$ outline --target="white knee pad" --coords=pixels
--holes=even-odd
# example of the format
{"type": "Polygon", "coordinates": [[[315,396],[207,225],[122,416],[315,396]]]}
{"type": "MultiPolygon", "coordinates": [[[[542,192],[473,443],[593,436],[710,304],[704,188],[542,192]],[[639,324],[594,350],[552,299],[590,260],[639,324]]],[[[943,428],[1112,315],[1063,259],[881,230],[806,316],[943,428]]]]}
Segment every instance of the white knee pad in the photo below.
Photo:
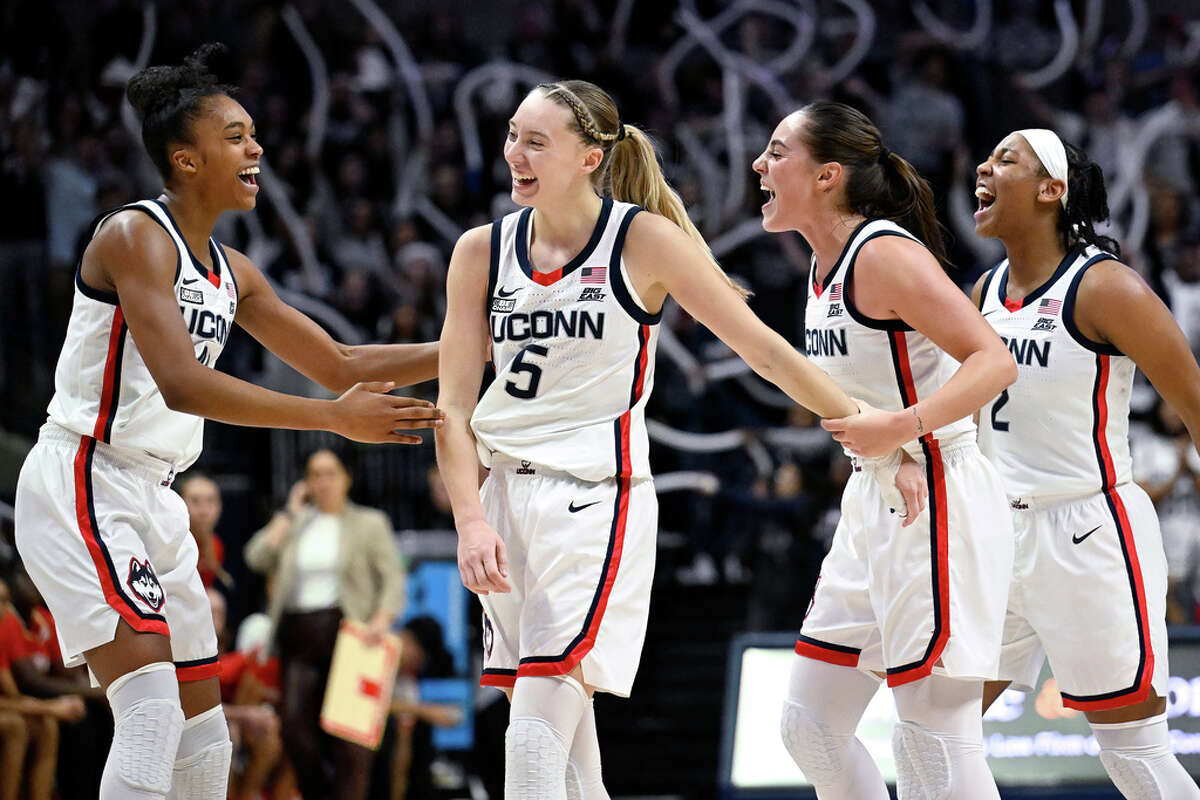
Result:
{"type": "Polygon", "coordinates": [[[1184,800],[1200,797],[1200,790],[1175,757],[1171,747],[1165,714],[1129,722],[1104,724],[1092,723],[1092,729],[1101,748],[1100,760],[1118,790],[1129,800],[1184,800]]]}
{"type": "Polygon", "coordinates": [[[534,717],[515,717],[510,720],[505,737],[505,800],[566,800],[566,781],[567,747],[563,737],[545,720],[534,717]]]}
{"type": "Polygon", "coordinates": [[[568,760],[565,766],[565,792],[566,800],[583,800],[584,794],[582,779],[579,768],[574,761],[568,760]]]}
{"type": "Polygon", "coordinates": [[[850,737],[833,733],[825,723],[815,717],[809,709],[791,700],[785,700],[781,717],[781,736],[785,747],[795,762],[810,782],[818,786],[837,782],[844,770],[842,755],[850,737]]]}
{"type": "Polygon", "coordinates": [[[945,800],[949,795],[952,777],[950,752],[946,742],[935,733],[919,725],[909,722],[899,722],[893,730],[892,742],[897,774],[897,789],[900,800],[945,800]]]}
{"type": "Polygon", "coordinates": [[[155,662],[122,676],[112,683],[106,691],[113,712],[114,728],[113,740],[102,778],[100,800],[129,800],[133,798],[164,798],[170,790],[174,763],[184,721],[179,696],[174,666],[166,662],[155,662]]]}
{"type": "Polygon", "coordinates": [[[232,744],[222,707],[218,705],[185,721],[174,765],[172,787],[167,800],[225,800],[232,755],[232,744]]]}

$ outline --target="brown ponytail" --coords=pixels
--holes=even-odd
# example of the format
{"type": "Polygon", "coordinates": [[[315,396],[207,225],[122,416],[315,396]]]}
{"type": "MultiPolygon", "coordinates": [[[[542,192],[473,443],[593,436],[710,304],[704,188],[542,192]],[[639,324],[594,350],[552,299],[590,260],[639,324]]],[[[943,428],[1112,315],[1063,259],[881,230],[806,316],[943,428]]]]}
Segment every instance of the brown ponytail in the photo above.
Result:
{"type": "Polygon", "coordinates": [[[601,165],[592,175],[598,191],[619,201],[633,203],[672,221],[700,245],[708,256],[711,266],[744,299],[750,294],[729,278],[717,262],[704,238],[688,216],[681,198],[669,184],[663,174],[653,142],[644,132],[632,125],[621,123],[615,103],[609,95],[596,85],[585,81],[571,80],[537,86],[547,97],[571,110],[575,120],[576,133],[587,143],[602,148],[604,155],[601,165]]]}
{"type": "Polygon", "coordinates": [[[946,270],[952,267],[947,257],[941,224],[937,221],[932,188],[908,161],[883,146],[878,129],[865,115],[850,106],[828,101],[818,101],[805,106],[799,112],[805,117],[799,135],[817,163],[838,162],[847,173],[845,183],[845,203],[849,210],[866,217],[888,219],[905,228],[921,240],[946,270]]]}

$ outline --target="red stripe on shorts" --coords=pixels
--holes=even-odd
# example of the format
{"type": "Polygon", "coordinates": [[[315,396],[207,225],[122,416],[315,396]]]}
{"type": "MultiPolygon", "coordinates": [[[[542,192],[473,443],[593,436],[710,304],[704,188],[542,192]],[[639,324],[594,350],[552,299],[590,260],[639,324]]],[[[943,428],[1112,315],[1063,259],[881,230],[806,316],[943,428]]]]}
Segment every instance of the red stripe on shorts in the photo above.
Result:
{"type": "Polygon", "coordinates": [[[181,682],[190,682],[203,680],[219,676],[220,670],[219,660],[215,656],[210,659],[203,659],[199,661],[187,662],[175,662],[177,680],[181,682]]]}
{"type": "Polygon", "coordinates": [[[139,632],[170,635],[166,620],[160,615],[143,616],[117,588],[114,569],[104,544],[100,541],[94,516],[94,503],[90,477],[91,457],[96,445],[96,439],[83,435],[74,463],[76,520],[92,561],[106,601],[130,627],[139,632]]]}

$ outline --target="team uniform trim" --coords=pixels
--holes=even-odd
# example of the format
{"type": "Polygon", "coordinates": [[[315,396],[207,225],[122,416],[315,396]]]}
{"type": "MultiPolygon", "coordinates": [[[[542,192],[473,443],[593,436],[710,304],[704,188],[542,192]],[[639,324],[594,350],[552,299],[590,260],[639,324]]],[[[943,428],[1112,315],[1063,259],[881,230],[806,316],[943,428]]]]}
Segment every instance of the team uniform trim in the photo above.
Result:
{"type": "Polygon", "coordinates": [[[500,259],[502,224],[502,219],[498,219],[491,224],[490,239],[489,266],[488,283],[484,306],[485,318],[490,314],[491,302],[494,296],[498,280],[500,259]]]}
{"type": "Polygon", "coordinates": [[[1120,356],[1124,355],[1119,349],[1108,343],[1095,342],[1082,334],[1075,321],[1075,311],[1078,289],[1083,277],[1088,269],[1098,262],[1106,260],[1117,260],[1112,254],[1102,253],[1093,257],[1077,271],[1066,291],[1063,304],[1062,317],[1065,326],[1069,334],[1078,344],[1086,349],[1098,354],[1112,356],[1120,356]]]}
{"type": "Polygon", "coordinates": [[[984,281],[982,285],[977,306],[981,312],[987,298],[992,282],[1001,266],[998,264],[987,271],[984,276],[984,281]]]}
{"type": "MultiPolygon", "coordinates": [[[[933,629],[927,650],[920,659],[903,665],[886,668],[887,682],[890,687],[902,685],[928,676],[947,645],[951,631],[949,587],[949,562],[948,501],[943,460],[938,441],[931,431],[920,438],[926,461],[927,484],[930,490],[928,503],[931,559],[931,590],[933,605],[933,629]]],[[[894,368],[902,401],[905,408],[915,405],[918,400],[909,360],[905,332],[895,331],[889,335],[894,368]]]]}
{"type": "Polygon", "coordinates": [[[874,239],[886,236],[896,236],[921,243],[913,237],[899,231],[889,230],[883,230],[872,233],[863,239],[850,262],[846,266],[844,281],[843,302],[852,319],[867,328],[876,330],[892,332],[905,332],[915,330],[901,319],[882,320],[871,318],[859,311],[852,298],[853,270],[858,257],[867,243],[874,239]]]}
{"type": "Polygon", "coordinates": [[[210,254],[213,261],[213,270],[209,270],[204,264],[200,262],[192,252],[183,235],[180,227],[167,206],[162,202],[155,199],[154,201],[164,212],[179,239],[187,250],[193,267],[199,275],[207,280],[216,288],[220,288],[221,282],[220,278],[221,260],[218,255],[215,241],[210,237],[208,243],[210,254]]]}
{"type": "Polygon", "coordinates": [[[662,309],[653,315],[639,306],[633,299],[621,268],[623,246],[630,225],[634,217],[644,209],[636,207],[626,213],[619,226],[613,245],[609,268],[609,283],[614,296],[623,309],[637,322],[643,325],[655,325],[662,319],[662,309]]]}
{"type": "Polygon", "coordinates": [[[837,665],[856,668],[861,654],[861,649],[822,641],[805,635],[800,634],[795,645],[795,652],[799,655],[837,665]]]}
{"type": "Polygon", "coordinates": [[[1096,378],[1092,397],[1094,417],[1093,424],[1093,440],[1103,487],[1101,491],[1116,527],[1132,595],[1138,634],[1139,660],[1132,684],[1122,689],[1095,695],[1076,695],[1060,691],[1065,706],[1079,710],[1092,711],[1117,708],[1141,702],[1148,698],[1152,684],[1155,659],[1151,637],[1145,589],[1134,536],[1123,501],[1116,490],[1116,476],[1113,459],[1107,440],[1108,407],[1106,397],[1110,367],[1110,355],[1097,353],[1096,358],[1096,378]]]}
{"type": "Polygon", "coordinates": [[[488,686],[495,687],[510,688],[514,686],[518,675],[518,670],[499,668],[483,668],[480,680],[480,686],[488,686]]]}
{"type": "Polygon", "coordinates": [[[132,629],[144,633],[156,633],[169,636],[169,629],[165,617],[160,614],[142,611],[125,593],[110,553],[100,533],[95,510],[92,476],[92,467],[96,441],[95,437],[83,436],[74,461],[76,519],[82,537],[93,562],[105,600],[132,629]]]}
{"type": "Polygon", "coordinates": [[[120,400],[121,373],[126,335],[128,331],[120,305],[115,308],[110,331],[108,353],[106,359],[99,410],[93,432],[93,437],[110,444],[112,428],[120,400]]]}
{"type": "Polygon", "coordinates": [[[1010,312],[1014,312],[1023,308],[1046,293],[1066,272],[1079,256],[1084,246],[1081,242],[1069,249],[1051,276],[1042,284],[1019,301],[1009,299],[1006,290],[1009,274],[1009,268],[1006,263],[998,282],[998,297],[1001,304],[1010,312]]]}
{"type": "Polygon", "coordinates": [[[515,253],[519,265],[527,277],[539,285],[548,286],[567,276],[584,264],[601,240],[606,229],[613,205],[612,198],[603,198],[601,210],[588,242],[580,252],[565,265],[551,272],[538,272],[533,269],[528,252],[528,228],[533,209],[528,207],[519,216],[515,233],[515,253]]]}
{"type": "Polygon", "coordinates": [[[828,289],[838,268],[859,232],[873,220],[865,219],[853,230],[847,239],[840,254],[820,284],[816,280],[816,258],[814,254],[810,263],[810,283],[816,296],[820,298],[824,291],[828,289]]]}
{"type": "Polygon", "coordinates": [[[174,662],[177,680],[181,682],[198,681],[216,677],[220,674],[219,658],[215,655],[210,657],[194,660],[174,662]]]}
{"type": "MultiPolygon", "coordinates": [[[[75,283],[82,294],[91,299],[113,305],[119,305],[119,297],[117,292],[104,290],[93,287],[85,283],[82,278],[82,254],[76,266],[75,283]]],[[[148,216],[170,236],[170,232],[160,219],[149,209],[138,203],[134,203],[105,211],[95,217],[90,226],[94,237],[103,223],[112,216],[122,211],[129,210],[140,211],[148,216]]],[[[181,269],[181,260],[176,247],[176,267],[173,283],[177,283],[181,269]]]]}

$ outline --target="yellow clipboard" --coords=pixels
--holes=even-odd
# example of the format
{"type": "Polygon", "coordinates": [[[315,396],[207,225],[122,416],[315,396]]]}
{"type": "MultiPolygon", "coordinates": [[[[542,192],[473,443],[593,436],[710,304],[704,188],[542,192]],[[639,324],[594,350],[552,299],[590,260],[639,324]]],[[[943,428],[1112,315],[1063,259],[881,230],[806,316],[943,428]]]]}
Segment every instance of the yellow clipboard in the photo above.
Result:
{"type": "Polygon", "coordinates": [[[321,728],[331,734],[373,750],[379,747],[390,706],[401,646],[399,637],[388,632],[377,644],[368,645],[366,641],[366,626],[358,622],[342,621],[335,645],[320,717],[321,728]]]}

